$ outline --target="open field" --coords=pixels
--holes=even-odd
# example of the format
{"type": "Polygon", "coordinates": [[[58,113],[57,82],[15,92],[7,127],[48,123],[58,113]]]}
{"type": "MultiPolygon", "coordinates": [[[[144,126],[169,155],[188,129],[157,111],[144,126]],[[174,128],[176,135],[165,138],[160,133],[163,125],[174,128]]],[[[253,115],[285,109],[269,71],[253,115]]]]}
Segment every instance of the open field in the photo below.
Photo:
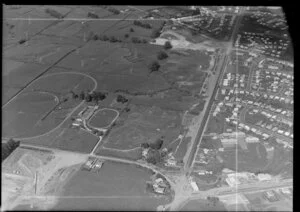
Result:
{"type": "Polygon", "coordinates": [[[130,105],[130,109],[131,109],[129,113],[123,113],[118,119],[119,124],[118,124],[113,128],[105,142],[105,147],[121,149],[131,149],[139,146],[145,142],[152,142],[161,136],[164,136],[164,142],[163,146],[166,146],[170,142],[174,140],[179,135],[181,128],[181,115],[174,111],[164,110],[155,106],[151,107],[130,105]]]}
{"type": "Polygon", "coordinates": [[[247,171],[250,172],[254,172],[263,170],[267,163],[268,162],[266,157],[267,155],[266,151],[263,145],[259,143],[250,143],[246,145],[248,150],[244,151],[242,149],[238,148],[237,153],[236,155],[236,148],[234,148],[226,150],[220,154],[222,158],[224,161],[225,168],[228,168],[232,170],[236,170],[239,172],[247,171]]]}
{"type": "Polygon", "coordinates": [[[192,200],[190,201],[179,210],[182,211],[226,211],[226,209],[222,203],[220,202],[216,203],[216,205],[214,205],[208,201],[206,200],[192,200]]]}
{"type": "Polygon", "coordinates": [[[99,173],[95,173],[86,171],[78,171],[65,186],[63,190],[64,190],[57,205],[52,209],[57,210],[62,210],[70,208],[77,210],[100,210],[155,210],[158,205],[167,203],[164,197],[156,197],[152,194],[146,193],[146,181],[150,180],[150,172],[135,167],[135,166],[109,162],[105,162],[101,168],[99,173]]]}

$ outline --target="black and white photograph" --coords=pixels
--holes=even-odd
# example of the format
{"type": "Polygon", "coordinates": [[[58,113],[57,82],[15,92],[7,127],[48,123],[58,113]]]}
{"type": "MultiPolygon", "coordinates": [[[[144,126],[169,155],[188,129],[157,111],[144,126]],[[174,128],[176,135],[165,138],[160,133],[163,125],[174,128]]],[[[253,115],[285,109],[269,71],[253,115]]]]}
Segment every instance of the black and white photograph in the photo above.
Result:
{"type": "Polygon", "coordinates": [[[1,211],[228,211],[293,211],[294,61],[294,46],[286,12],[282,6],[160,5],[14,5],[4,4],[2,26],[2,149],[1,211]]]}

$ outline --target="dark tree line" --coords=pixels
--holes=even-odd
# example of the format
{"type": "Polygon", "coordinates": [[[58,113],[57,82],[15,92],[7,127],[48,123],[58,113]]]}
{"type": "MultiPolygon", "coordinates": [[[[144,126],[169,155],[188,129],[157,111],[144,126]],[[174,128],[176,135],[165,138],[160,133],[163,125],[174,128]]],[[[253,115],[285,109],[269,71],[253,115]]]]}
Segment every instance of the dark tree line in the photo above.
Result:
{"type": "Polygon", "coordinates": [[[96,102],[104,100],[106,98],[107,94],[106,92],[94,91],[91,93],[86,92],[82,91],[79,94],[79,95],[75,93],[72,91],[71,90],[72,96],[73,99],[77,99],[84,100],[88,102],[94,101],[96,102]]]}
{"type": "Polygon", "coordinates": [[[96,14],[91,12],[90,13],[89,11],[87,16],[90,18],[97,19],[100,17],[96,14]]]}
{"type": "Polygon", "coordinates": [[[56,18],[60,19],[64,18],[62,17],[64,16],[55,10],[47,8],[45,11],[47,13],[51,16],[56,18]]]}
{"type": "Polygon", "coordinates": [[[151,34],[150,37],[154,39],[159,37],[163,28],[166,23],[165,21],[164,21],[160,28],[156,29],[153,29],[151,34]]]}
{"type": "Polygon", "coordinates": [[[108,9],[108,11],[117,15],[118,14],[120,14],[120,11],[117,9],[112,7],[108,7],[107,11],[108,9]]]}
{"type": "Polygon", "coordinates": [[[141,39],[137,37],[132,37],[131,39],[132,43],[147,43],[147,40],[145,39],[141,39]]]}
{"type": "Polygon", "coordinates": [[[128,99],[125,97],[121,95],[118,95],[116,101],[117,99],[117,102],[125,103],[128,102],[128,99]]]}
{"type": "Polygon", "coordinates": [[[16,141],[12,139],[10,139],[6,142],[8,143],[3,143],[2,146],[2,163],[16,148],[20,145],[20,141],[16,141]]]}
{"type": "Polygon", "coordinates": [[[106,35],[94,35],[93,38],[95,40],[108,41],[114,43],[118,42],[122,42],[122,40],[117,38],[114,36],[113,35],[109,37],[106,35]]]}
{"type": "Polygon", "coordinates": [[[133,22],[134,25],[142,27],[147,29],[151,29],[153,27],[148,23],[136,20],[133,22]]]}

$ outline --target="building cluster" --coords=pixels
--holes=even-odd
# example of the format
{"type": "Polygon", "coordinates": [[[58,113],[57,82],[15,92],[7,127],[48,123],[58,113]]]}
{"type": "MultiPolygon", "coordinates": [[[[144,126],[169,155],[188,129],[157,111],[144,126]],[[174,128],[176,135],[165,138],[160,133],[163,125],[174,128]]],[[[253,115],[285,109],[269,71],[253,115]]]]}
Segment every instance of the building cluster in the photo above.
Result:
{"type": "Polygon", "coordinates": [[[205,7],[199,7],[200,9],[200,14],[195,16],[186,17],[178,19],[176,20],[179,20],[184,23],[203,33],[207,33],[207,34],[216,38],[223,37],[229,34],[232,29],[236,16],[228,13],[219,13],[215,11],[213,11],[205,7]]]}
{"type": "Polygon", "coordinates": [[[86,170],[94,172],[99,172],[104,162],[103,160],[96,158],[94,158],[90,157],[85,164],[84,163],[82,167],[85,171],[86,170]]]}
{"type": "Polygon", "coordinates": [[[265,11],[255,11],[250,14],[250,18],[255,19],[255,21],[259,24],[263,26],[266,26],[270,28],[275,29],[286,30],[287,28],[286,19],[285,21],[284,17],[274,13],[265,11]]]}
{"type": "Polygon", "coordinates": [[[280,200],[281,199],[281,195],[288,198],[291,198],[293,194],[292,193],[292,188],[284,187],[286,188],[275,189],[277,190],[271,190],[263,192],[263,196],[267,201],[271,202],[275,202],[280,200]]]}
{"type": "Polygon", "coordinates": [[[152,183],[153,189],[155,193],[162,194],[166,194],[170,192],[170,185],[162,178],[156,178],[152,183]]]}
{"type": "Polygon", "coordinates": [[[225,181],[230,187],[234,187],[245,184],[253,183],[261,181],[270,181],[272,180],[272,176],[268,174],[264,174],[262,173],[255,175],[254,173],[246,172],[235,172],[231,170],[227,169],[224,169],[223,172],[225,180],[225,181]]]}
{"type": "Polygon", "coordinates": [[[276,38],[271,36],[264,33],[252,32],[242,32],[238,34],[235,44],[235,47],[247,50],[255,49],[255,51],[266,55],[279,58],[280,57],[284,54],[287,49],[290,42],[287,38],[276,38]]]}
{"type": "MultiPolygon", "coordinates": [[[[196,156],[195,161],[196,162],[199,164],[206,164],[210,163],[215,160],[215,157],[217,153],[217,150],[213,149],[209,149],[203,148],[204,149],[199,149],[196,156]]],[[[211,172],[206,172],[204,173],[208,174],[211,172]]],[[[205,170],[200,170],[203,171],[207,171],[205,170]]]]}

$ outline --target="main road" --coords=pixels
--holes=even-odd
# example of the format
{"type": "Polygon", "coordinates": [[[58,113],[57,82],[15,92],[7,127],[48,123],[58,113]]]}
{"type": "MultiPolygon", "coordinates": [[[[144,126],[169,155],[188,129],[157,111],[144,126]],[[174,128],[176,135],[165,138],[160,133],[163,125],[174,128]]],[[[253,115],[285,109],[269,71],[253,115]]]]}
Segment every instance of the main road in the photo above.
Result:
{"type": "Polygon", "coordinates": [[[226,52],[226,56],[221,59],[220,64],[222,64],[219,71],[217,72],[220,72],[215,86],[211,96],[210,96],[208,104],[199,129],[197,133],[197,135],[193,143],[192,144],[193,146],[191,147],[192,151],[189,156],[187,161],[185,165],[185,170],[190,169],[191,166],[195,156],[195,154],[197,150],[197,146],[200,145],[201,139],[204,132],[205,127],[208,121],[208,119],[216,94],[219,87],[219,83],[222,78],[224,71],[225,73],[226,65],[229,61],[229,57],[232,51],[232,47],[234,43],[234,39],[236,34],[241,20],[242,14],[244,12],[244,8],[242,6],[241,8],[238,15],[237,16],[237,20],[231,36],[231,42],[228,42],[231,44],[228,48],[226,52]]]}

